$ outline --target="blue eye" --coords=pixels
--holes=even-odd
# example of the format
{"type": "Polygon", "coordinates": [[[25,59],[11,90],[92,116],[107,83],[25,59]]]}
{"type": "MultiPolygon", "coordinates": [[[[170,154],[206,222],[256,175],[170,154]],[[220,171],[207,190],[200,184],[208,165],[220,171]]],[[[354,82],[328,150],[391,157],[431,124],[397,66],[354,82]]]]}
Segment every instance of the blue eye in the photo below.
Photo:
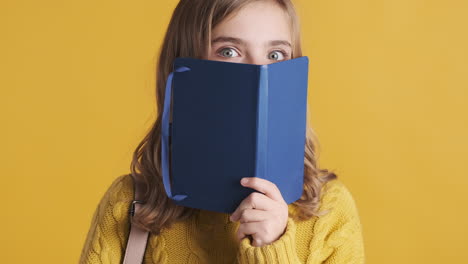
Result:
{"type": "Polygon", "coordinates": [[[284,56],[283,52],[279,51],[274,51],[272,52],[268,55],[268,57],[269,59],[274,60],[284,60],[284,56]]]}
{"type": "Polygon", "coordinates": [[[239,55],[234,49],[230,48],[225,48],[221,50],[220,53],[223,57],[229,57],[227,58],[235,57],[239,55]]]}

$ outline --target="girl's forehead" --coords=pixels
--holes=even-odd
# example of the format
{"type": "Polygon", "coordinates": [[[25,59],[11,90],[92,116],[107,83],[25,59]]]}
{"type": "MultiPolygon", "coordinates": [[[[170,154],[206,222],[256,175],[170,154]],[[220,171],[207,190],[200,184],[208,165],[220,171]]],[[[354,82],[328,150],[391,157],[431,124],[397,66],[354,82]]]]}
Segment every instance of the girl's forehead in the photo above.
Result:
{"type": "Polygon", "coordinates": [[[226,36],[241,39],[247,44],[259,44],[269,42],[272,40],[286,40],[291,42],[291,21],[289,16],[283,8],[271,1],[257,1],[248,4],[236,12],[232,14],[219,23],[212,31],[212,40],[213,40],[221,36],[226,36]]]}

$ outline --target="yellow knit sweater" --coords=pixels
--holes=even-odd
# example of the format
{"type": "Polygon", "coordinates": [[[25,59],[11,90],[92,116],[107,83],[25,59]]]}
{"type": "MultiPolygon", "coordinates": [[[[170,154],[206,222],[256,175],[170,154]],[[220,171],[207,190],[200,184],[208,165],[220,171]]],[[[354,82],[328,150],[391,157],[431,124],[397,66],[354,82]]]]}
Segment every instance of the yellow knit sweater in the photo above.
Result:
{"type": "MultiPolygon", "coordinates": [[[[245,238],[239,243],[234,239],[240,222],[230,222],[228,214],[202,210],[187,220],[176,222],[168,229],[163,229],[160,235],[154,235],[150,234],[145,252],[144,263],[149,264],[158,263],[286,263],[333,264],[337,263],[344,264],[364,263],[364,250],[361,225],[355,202],[350,192],[338,178],[327,183],[322,190],[321,205],[321,210],[331,209],[328,214],[320,217],[313,217],[309,220],[298,222],[289,217],[285,233],[279,239],[268,245],[257,247],[252,246],[249,239],[245,238]]],[[[130,204],[133,199],[133,181],[130,175],[122,175],[114,180],[97,206],[81,253],[80,263],[85,264],[106,263],[122,263],[130,228],[129,217],[130,204]]],[[[295,208],[289,204],[289,214],[294,213],[295,208]]]]}

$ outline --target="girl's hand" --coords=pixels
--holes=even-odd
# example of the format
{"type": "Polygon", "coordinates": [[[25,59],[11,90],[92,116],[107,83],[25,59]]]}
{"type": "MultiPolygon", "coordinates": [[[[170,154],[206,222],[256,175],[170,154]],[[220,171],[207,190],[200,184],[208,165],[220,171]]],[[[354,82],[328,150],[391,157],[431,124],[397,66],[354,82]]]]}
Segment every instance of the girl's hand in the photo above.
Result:
{"type": "Polygon", "coordinates": [[[275,184],[265,179],[254,177],[244,177],[241,182],[242,185],[256,190],[260,192],[253,192],[241,202],[230,218],[231,221],[240,221],[240,225],[237,232],[237,238],[239,242],[247,235],[252,235],[253,241],[253,246],[260,247],[271,243],[277,240],[284,232],[286,228],[288,217],[288,205],[284,200],[279,190],[275,184]]]}

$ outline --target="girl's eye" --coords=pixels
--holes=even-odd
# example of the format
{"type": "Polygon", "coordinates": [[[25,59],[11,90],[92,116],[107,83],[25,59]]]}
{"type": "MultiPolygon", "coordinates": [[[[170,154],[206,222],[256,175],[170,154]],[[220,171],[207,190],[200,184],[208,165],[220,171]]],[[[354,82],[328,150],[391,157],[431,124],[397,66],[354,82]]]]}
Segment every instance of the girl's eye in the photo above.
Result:
{"type": "Polygon", "coordinates": [[[239,55],[234,49],[230,48],[225,48],[221,50],[220,53],[222,56],[227,57],[229,58],[238,56],[239,55]]]}
{"type": "Polygon", "coordinates": [[[284,60],[284,56],[285,57],[283,52],[276,50],[278,51],[275,51],[271,52],[268,56],[269,59],[274,60],[284,60]]]}

